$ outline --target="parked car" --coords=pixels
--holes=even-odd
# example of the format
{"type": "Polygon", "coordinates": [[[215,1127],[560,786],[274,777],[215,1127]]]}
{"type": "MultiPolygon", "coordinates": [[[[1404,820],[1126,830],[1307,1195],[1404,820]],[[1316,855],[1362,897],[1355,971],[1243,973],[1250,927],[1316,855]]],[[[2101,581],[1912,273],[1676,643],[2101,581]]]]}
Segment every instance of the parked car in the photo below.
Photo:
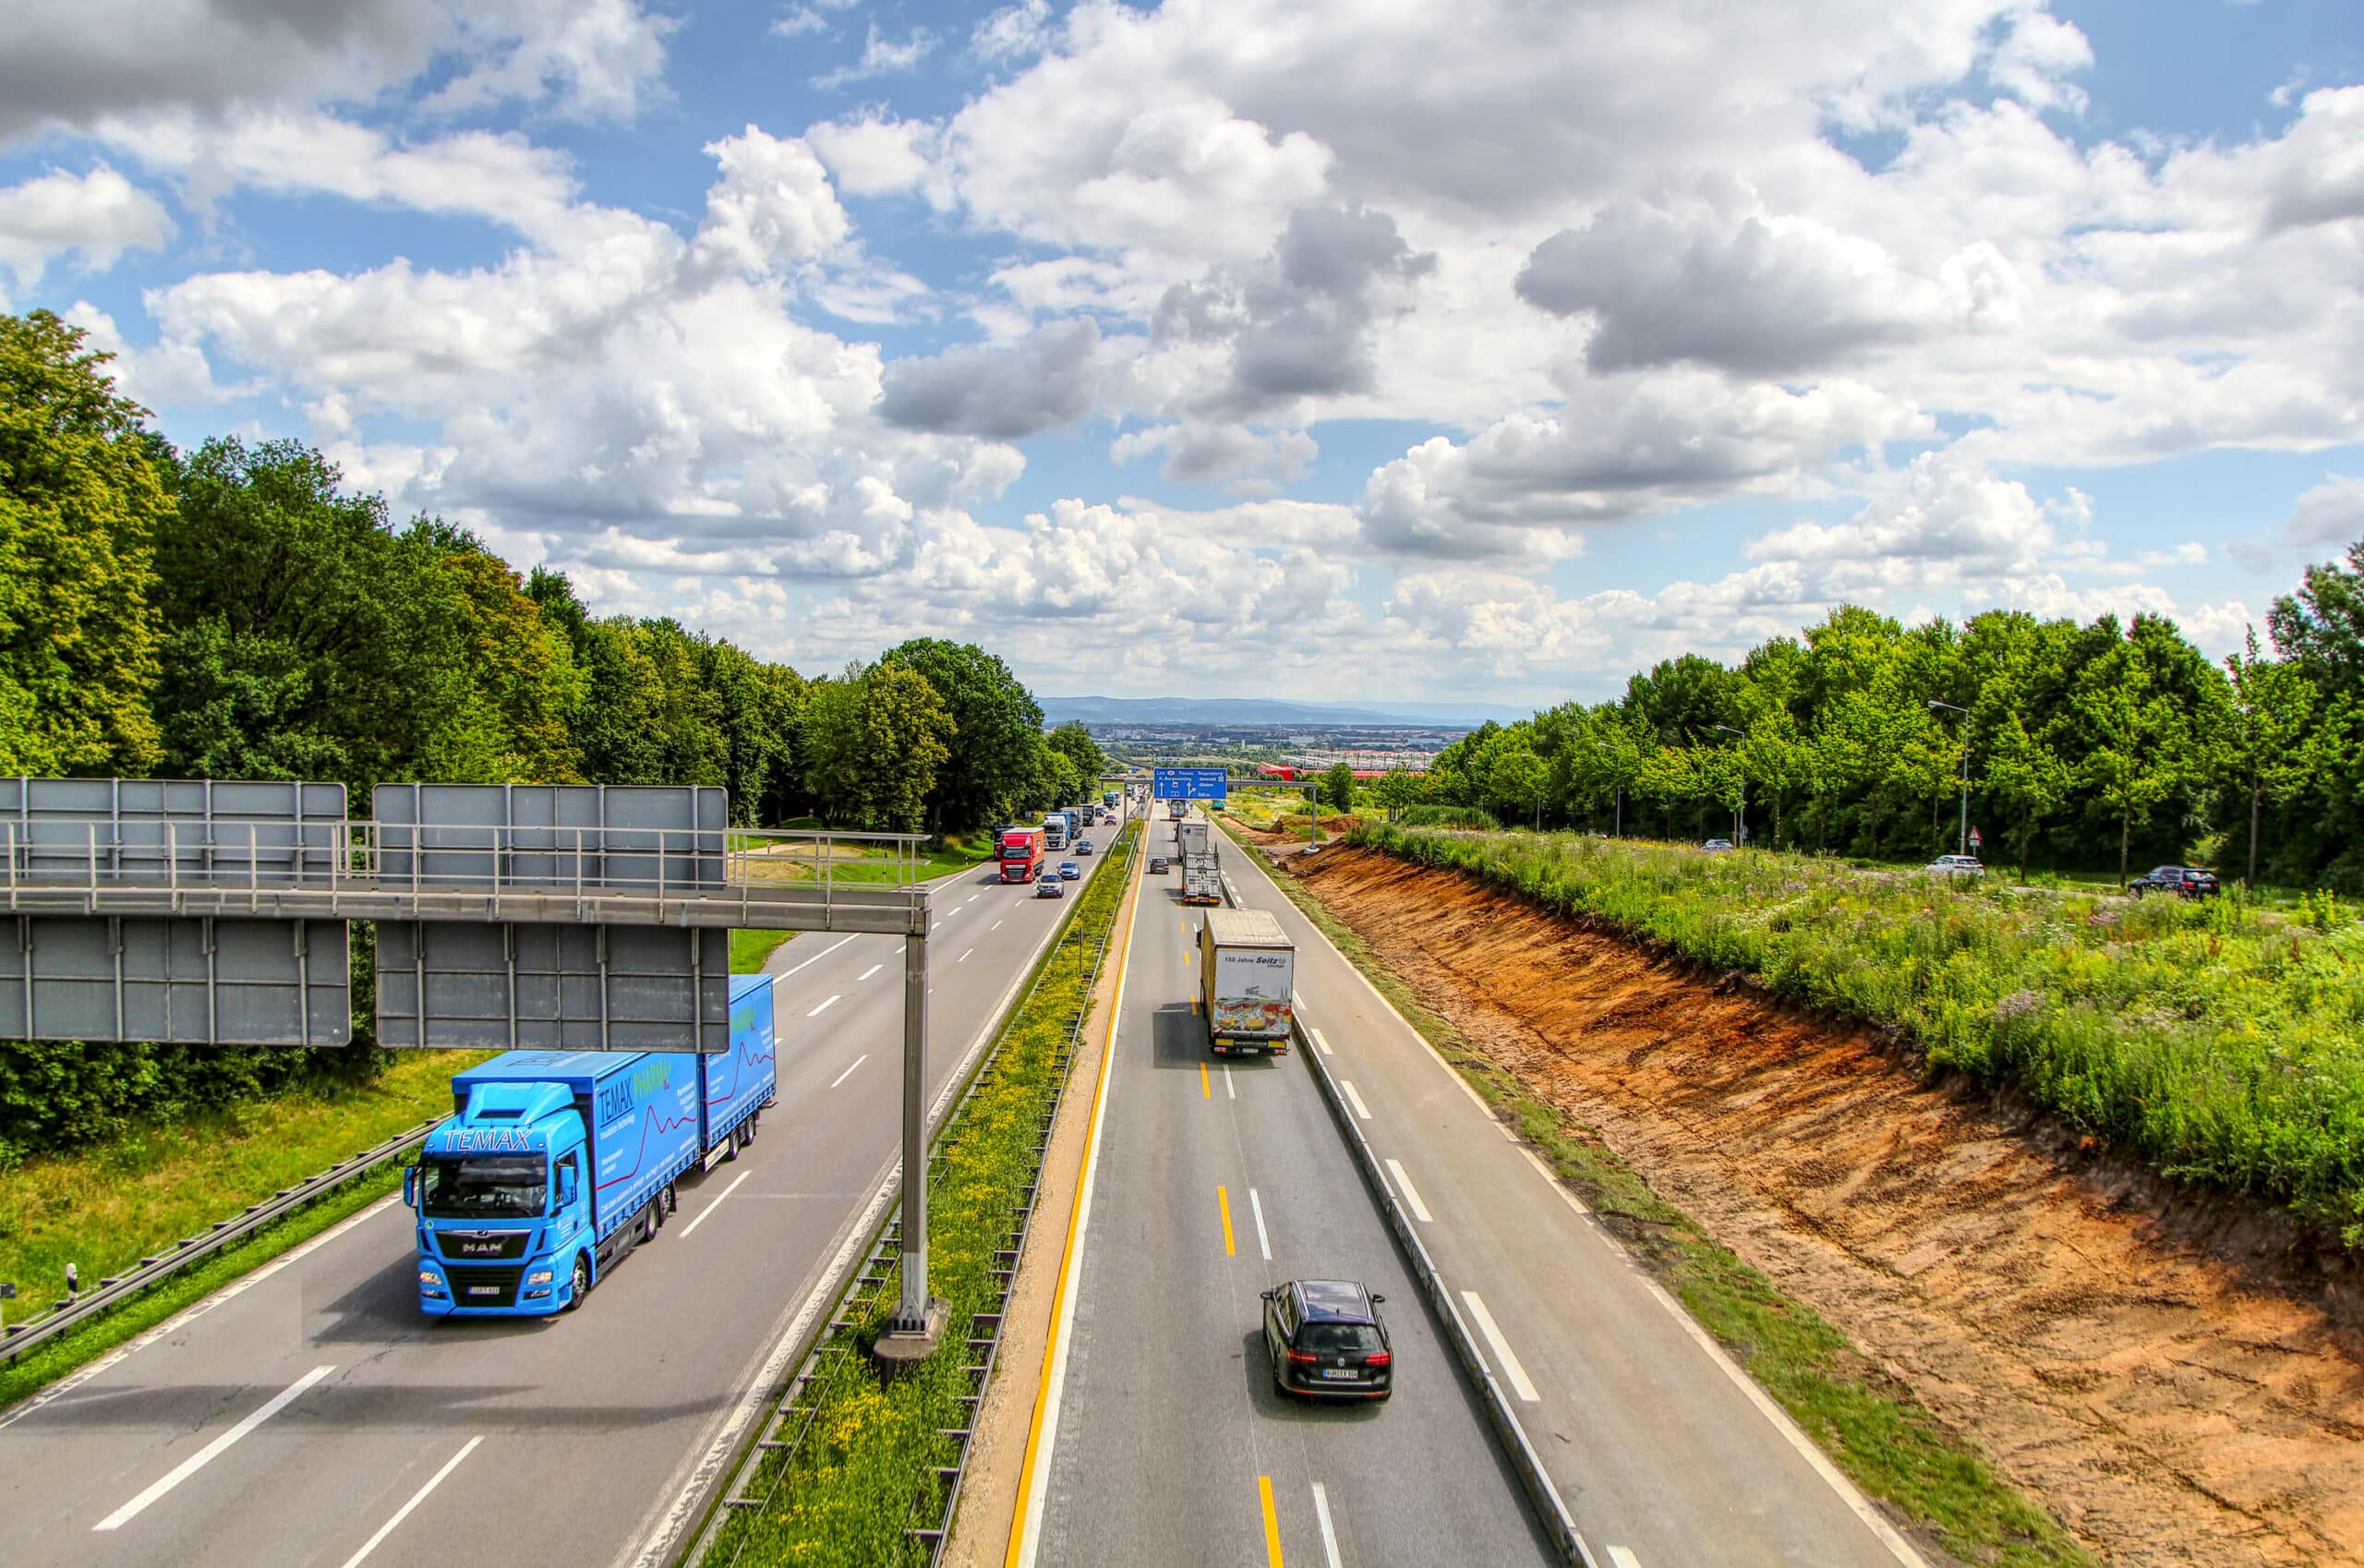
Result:
{"type": "Polygon", "coordinates": [[[1152,856],[1149,861],[1147,872],[1151,874],[1162,875],[1168,874],[1170,867],[1165,856],[1152,856]]]}
{"type": "Polygon", "coordinates": [[[1078,839],[1074,847],[1075,852],[1079,855],[1088,855],[1093,852],[1093,844],[1089,838],[1078,839]]]}
{"type": "Polygon", "coordinates": [[[1078,862],[1072,860],[1067,860],[1060,862],[1057,869],[1057,876],[1064,880],[1079,880],[1081,874],[1078,862]]]}
{"type": "Polygon", "coordinates": [[[1711,838],[1705,841],[1701,847],[1704,852],[1721,852],[1733,850],[1734,846],[1729,838],[1711,838]]]}
{"type": "Polygon", "coordinates": [[[1378,1309],[1385,1298],[1351,1281],[1305,1280],[1289,1282],[1262,1292],[1264,1333],[1276,1393],[1314,1397],[1343,1397],[1384,1401],[1392,1391],[1392,1345],[1378,1309]]]}
{"type": "Polygon", "coordinates": [[[2213,873],[2203,869],[2177,866],[2160,866],[2128,884],[2129,895],[2139,899],[2148,893],[2164,893],[2189,899],[2213,896],[2222,890],[2219,879],[2213,873]]]}
{"type": "Polygon", "coordinates": [[[1037,878],[1035,886],[1037,898],[1060,898],[1064,896],[1064,887],[1059,874],[1046,871],[1037,878]]]}
{"type": "Polygon", "coordinates": [[[1939,857],[1924,869],[1928,874],[1960,878],[1964,877],[1975,878],[1983,876],[1984,869],[1981,861],[1975,856],[1953,854],[1946,854],[1939,857]]]}

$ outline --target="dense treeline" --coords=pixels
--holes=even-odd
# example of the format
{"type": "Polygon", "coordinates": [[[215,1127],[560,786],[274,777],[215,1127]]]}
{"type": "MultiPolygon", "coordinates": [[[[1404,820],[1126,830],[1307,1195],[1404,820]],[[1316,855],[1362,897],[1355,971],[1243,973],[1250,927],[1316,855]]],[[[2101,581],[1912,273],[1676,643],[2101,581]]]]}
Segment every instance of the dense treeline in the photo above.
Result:
{"type": "Polygon", "coordinates": [[[2250,879],[2364,893],[2364,543],[2339,563],[2311,567],[2298,591],[2276,601],[2268,622],[2274,657],[2251,635],[2247,651],[2213,665],[2164,617],[2102,618],[2086,626],[2004,610],[1909,628],[1862,607],[1842,607],[1801,637],[1771,639],[1732,667],[1688,655],[1632,677],[1622,698],[1594,706],[1567,703],[1504,727],[1490,723],[1444,750],[1428,778],[1391,775],[1374,787],[1381,804],[1428,801],[1485,808],[1504,821],[1610,829],[1622,813],[1624,830],[1672,838],[1729,837],[1743,802],[1753,843],[1891,859],[1954,850],[1966,743],[1972,824],[1981,828],[1986,859],[2020,867],[2125,871],[2157,862],[2202,862],[2250,879]]]}
{"type": "MultiPolygon", "coordinates": [[[[79,331],[41,312],[0,318],[0,773],[324,779],[344,782],[354,815],[366,815],[377,782],[412,780],[724,785],[740,825],[777,825],[811,816],[841,827],[961,833],[1081,795],[1105,764],[1079,726],[1043,735],[1042,709],[1001,659],[972,645],[920,638],[818,680],[660,617],[593,616],[562,573],[519,574],[467,530],[428,515],[396,526],[381,497],[348,491],[335,464],[302,442],[218,438],[178,452],[146,425],[146,411],[118,395],[79,331]]],[[[0,1048],[0,1155],[102,1137],[129,1115],[257,1094],[309,1076],[369,1074],[378,1054],[44,1043],[0,1048]]],[[[356,979],[366,971],[366,929],[356,932],[356,979]]]]}

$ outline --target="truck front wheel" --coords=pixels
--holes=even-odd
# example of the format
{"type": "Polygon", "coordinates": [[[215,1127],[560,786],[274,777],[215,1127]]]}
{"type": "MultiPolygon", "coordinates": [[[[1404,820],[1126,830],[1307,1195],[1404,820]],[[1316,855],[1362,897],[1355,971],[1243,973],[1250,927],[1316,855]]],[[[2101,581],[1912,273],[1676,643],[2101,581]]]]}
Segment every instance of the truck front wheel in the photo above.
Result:
{"type": "Polygon", "coordinates": [[[563,1310],[572,1313],[581,1307],[591,1285],[591,1275],[588,1264],[584,1255],[578,1252],[575,1256],[572,1270],[569,1299],[563,1310]]]}

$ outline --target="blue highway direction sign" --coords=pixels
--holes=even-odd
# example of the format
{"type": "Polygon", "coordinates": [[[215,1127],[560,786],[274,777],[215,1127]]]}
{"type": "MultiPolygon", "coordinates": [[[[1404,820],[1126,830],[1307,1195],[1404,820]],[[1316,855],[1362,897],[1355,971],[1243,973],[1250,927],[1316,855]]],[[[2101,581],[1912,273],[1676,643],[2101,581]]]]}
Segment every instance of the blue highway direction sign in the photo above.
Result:
{"type": "Polygon", "coordinates": [[[1227,797],[1227,770],[1219,768],[1157,768],[1153,770],[1152,796],[1162,800],[1175,799],[1224,801],[1227,797]]]}

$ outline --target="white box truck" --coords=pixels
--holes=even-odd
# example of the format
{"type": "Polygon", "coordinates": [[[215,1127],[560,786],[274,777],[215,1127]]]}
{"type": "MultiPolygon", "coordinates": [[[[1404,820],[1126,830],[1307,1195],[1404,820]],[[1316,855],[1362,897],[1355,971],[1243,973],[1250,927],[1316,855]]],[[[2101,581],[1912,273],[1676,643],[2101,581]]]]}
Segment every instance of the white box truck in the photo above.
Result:
{"type": "Polygon", "coordinates": [[[1232,1051],[1285,1053],[1289,1045],[1293,1014],[1294,946],[1270,911],[1217,909],[1207,911],[1200,930],[1200,1004],[1207,1021],[1211,1048],[1218,1055],[1232,1051]]]}
{"type": "Polygon", "coordinates": [[[1202,819],[1192,819],[1176,825],[1176,840],[1182,877],[1181,900],[1185,904],[1219,905],[1225,901],[1217,850],[1210,824],[1202,819]]]}

